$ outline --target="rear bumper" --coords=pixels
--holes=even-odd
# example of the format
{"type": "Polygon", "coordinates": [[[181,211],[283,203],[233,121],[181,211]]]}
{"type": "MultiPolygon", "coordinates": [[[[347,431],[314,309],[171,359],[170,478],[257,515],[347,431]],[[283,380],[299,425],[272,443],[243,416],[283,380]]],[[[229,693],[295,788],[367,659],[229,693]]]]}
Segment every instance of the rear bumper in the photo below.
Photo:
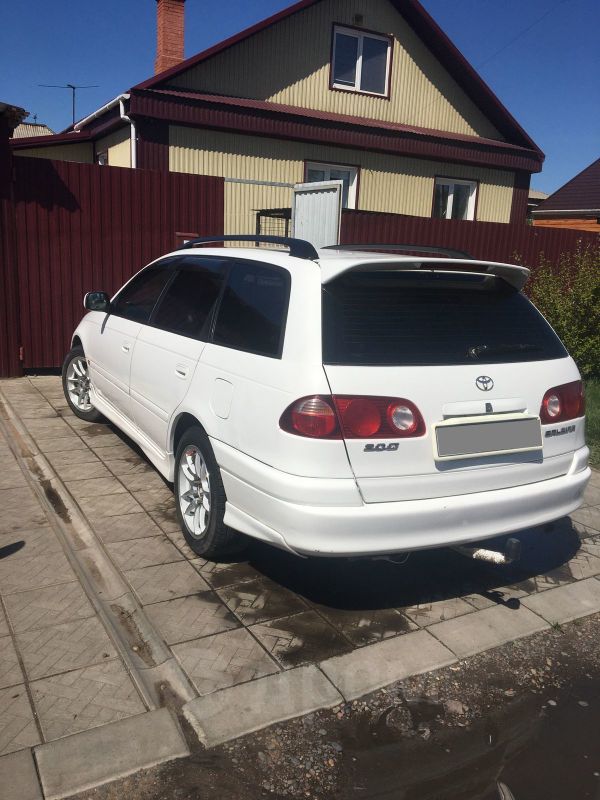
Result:
{"type": "Polygon", "coordinates": [[[560,477],[505,489],[432,499],[363,504],[358,498],[354,481],[342,479],[333,482],[316,479],[295,479],[304,485],[294,492],[294,502],[284,498],[283,484],[288,487],[291,477],[261,465],[261,472],[268,471],[270,480],[258,488],[230,472],[219,459],[228,500],[225,521],[232,527],[257,538],[299,554],[329,556],[364,556],[449,546],[477,541],[549,522],[567,515],[581,506],[583,493],[591,474],[587,462],[589,450],[582,448],[574,454],[570,472],[560,477]],[[337,484],[328,494],[337,498],[331,505],[323,503],[326,492],[318,490],[321,483],[337,484]]]}

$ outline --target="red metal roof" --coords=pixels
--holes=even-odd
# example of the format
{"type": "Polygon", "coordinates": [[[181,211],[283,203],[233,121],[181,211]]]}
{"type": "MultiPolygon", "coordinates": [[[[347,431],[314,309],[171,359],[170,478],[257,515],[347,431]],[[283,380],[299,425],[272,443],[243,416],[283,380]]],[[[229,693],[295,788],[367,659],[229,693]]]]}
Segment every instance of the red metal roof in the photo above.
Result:
{"type": "MultiPolygon", "coordinates": [[[[537,151],[541,154],[541,150],[519,124],[440,27],[417,0],[390,0],[396,9],[435,55],[440,62],[473,101],[503,135],[511,142],[537,151]]],[[[317,3],[322,0],[300,0],[300,1],[231,37],[163,72],[137,85],[133,89],[154,89],[167,84],[170,79],[244,40],[317,3]]]]}
{"type": "Polygon", "coordinates": [[[297,116],[309,119],[346,124],[369,128],[413,134],[463,142],[475,145],[479,144],[507,150],[529,150],[531,149],[499,140],[467,135],[457,134],[439,130],[383,121],[362,117],[356,117],[266,101],[173,89],[151,89],[153,94],[201,102],[206,102],[256,110],[297,116]]]}
{"type": "Polygon", "coordinates": [[[540,172],[543,158],[538,151],[512,145],[496,140],[484,140],[473,137],[447,136],[444,132],[411,128],[404,126],[302,109],[260,101],[163,90],[131,90],[129,115],[134,118],[152,118],[174,124],[239,132],[244,134],[317,143],[447,162],[473,164],[525,172],[540,172]]]}
{"type": "Polygon", "coordinates": [[[64,144],[81,143],[91,141],[93,137],[91,133],[87,131],[82,131],[78,133],[73,132],[43,135],[10,140],[11,149],[21,149],[44,146],[54,146],[64,144]]]}
{"type": "Polygon", "coordinates": [[[565,184],[539,205],[534,214],[541,216],[547,212],[567,211],[572,212],[581,211],[600,210],[600,158],[565,184]]]}

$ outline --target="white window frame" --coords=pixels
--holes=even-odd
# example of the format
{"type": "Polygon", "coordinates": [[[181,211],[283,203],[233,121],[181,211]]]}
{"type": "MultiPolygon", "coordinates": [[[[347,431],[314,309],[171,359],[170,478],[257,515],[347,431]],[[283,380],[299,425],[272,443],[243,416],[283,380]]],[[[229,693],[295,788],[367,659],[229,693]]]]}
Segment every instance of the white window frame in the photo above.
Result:
{"type": "Polygon", "coordinates": [[[449,187],[449,193],[445,219],[452,219],[452,215],[454,195],[453,187],[457,185],[466,186],[470,187],[470,193],[467,208],[467,212],[466,221],[473,221],[475,218],[475,213],[478,185],[477,181],[440,177],[436,177],[434,183],[434,209],[435,207],[435,194],[437,187],[441,185],[449,187]]]}
{"type": "Polygon", "coordinates": [[[305,181],[310,184],[308,177],[309,170],[319,170],[325,173],[323,179],[325,181],[338,180],[331,177],[331,171],[348,171],[350,175],[348,194],[348,209],[356,209],[358,178],[358,167],[349,165],[326,163],[324,162],[310,161],[305,164],[305,181]]]}
{"type": "Polygon", "coordinates": [[[390,79],[390,72],[392,53],[392,41],[388,36],[369,33],[354,29],[341,26],[335,25],[333,31],[333,41],[331,71],[331,87],[340,90],[363,94],[372,96],[385,98],[389,97],[390,79]],[[382,93],[368,91],[361,89],[363,43],[365,38],[377,39],[386,42],[387,46],[387,53],[384,89],[382,93]],[[339,33],[348,36],[352,36],[358,40],[356,72],[354,86],[335,82],[335,65],[337,45],[337,34],[339,33]]]}

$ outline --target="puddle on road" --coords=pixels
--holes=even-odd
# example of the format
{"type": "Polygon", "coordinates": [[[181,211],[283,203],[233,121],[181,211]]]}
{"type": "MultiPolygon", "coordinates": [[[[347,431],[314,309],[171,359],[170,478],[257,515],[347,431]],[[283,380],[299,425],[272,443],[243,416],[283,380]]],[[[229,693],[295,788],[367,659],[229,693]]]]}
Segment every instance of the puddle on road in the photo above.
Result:
{"type": "Polygon", "coordinates": [[[375,725],[372,720],[359,721],[351,733],[347,731],[343,741],[347,771],[346,787],[341,794],[344,799],[387,800],[531,800],[600,800],[600,684],[590,678],[543,700],[538,696],[525,697],[497,715],[479,720],[467,729],[445,729],[438,724],[445,711],[442,705],[424,700],[409,701],[398,717],[398,708],[383,713],[375,725]],[[407,728],[407,713],[414,732],[412,738],[398,735],[397,726],[407,728]],[[426,731],[432,741],[422,741],[426,731]]]}

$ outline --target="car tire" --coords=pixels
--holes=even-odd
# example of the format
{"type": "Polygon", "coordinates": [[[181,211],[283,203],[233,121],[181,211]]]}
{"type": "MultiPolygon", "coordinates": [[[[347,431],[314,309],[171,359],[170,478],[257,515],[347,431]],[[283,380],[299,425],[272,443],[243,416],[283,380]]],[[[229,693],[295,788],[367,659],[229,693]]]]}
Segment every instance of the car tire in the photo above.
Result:
{"type": "Polygon", "coordinates": [[[239,553],[246,547],[246,540],[244,536],[230,528],[224,522],[226,496],[219,468],[207,435],[198,425],[187,429],[183,434],[176,449],[174,487],[177,514],[186,542],[195,553],[208,559],[217,559],[239,553]]]}
{"type": "Polygon", "coordinates": [[[83,348],[79,346],[74,346],[63,361],[62,374],[62,383],[64,395],[71,410],[77,417],[91,423],[97,423],[106,421],[102,414],[92,405],[90,398],[90,381],[87,362],[83,348]]]}

